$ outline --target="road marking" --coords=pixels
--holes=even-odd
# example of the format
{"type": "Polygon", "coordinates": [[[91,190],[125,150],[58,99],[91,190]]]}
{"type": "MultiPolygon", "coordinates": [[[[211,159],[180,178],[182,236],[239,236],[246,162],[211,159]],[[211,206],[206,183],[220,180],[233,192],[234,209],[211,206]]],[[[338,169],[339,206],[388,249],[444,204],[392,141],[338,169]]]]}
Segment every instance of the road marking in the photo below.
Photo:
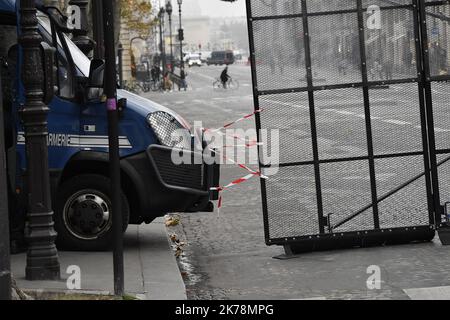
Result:
{"type": "Polygon", "coordinates": [[[409,122],[402,121],[400,120],[391,119],[387,120],[382,120],[383,122],[392,124],[403,125],[411,125],[411,123],[409,122]]]}
{"type": "Polygon", "coordinates": [[[186,102],[182,101],[175,101],[174,104],[183,104],[186,102]]]}
{"type": "Polygon", "coordinates": [[[291,103],[277,101],[275,100],[267,99],[263,101],[262,100],[260,104],[262,104],[263,106],[264,101],[280,105],[293,107],[296,108],[307,110],[310,108],[303,105],[299,105],[291,103]]]}
{"type": "MultiPolygon", "coordinates": [[[[377,181],[389,181],[389,180],[397,175],[396,173],[381,173],[375,175],[377,181]]],[[[349,176],[341,178],[344,180],[370,180],[370,175],[362,175],[360,176],[356,175],[354,176],[349,176]]]]}
{"type": "Polygon", "coordinates": [[[222,97],[215,97],[210,99],[214,100],[218,100],[216,101],[225,100],[230,100],[247,99],[253,99],[253,96],[249,95],[245,96],[238,96],[222,97]]]}
{"type": "MultiPolygon", "coordinates": [[[[319,111],[329,112],[333,112],[344,115],[354,116],[360,118],[365,119],[365,115],[363,114],[355,114],[354,112],[329,108],[327,109],[319,109],[319,111]]],[[[382,120],[381,117],[374,116],[370,116],[371,120],[380,120],[386,123],[394,124],[399,125],[412,125],[412,123],[404,121],[393,119],[382,120]]],[[[292,103],[282,102],[269,99],[265,100],[271,103],[293,107],[309,110],[309,107],[308,107],[301,105],[296,105],[292,103]]],[[[445,132],[450,131],[450,130],[448,130],[436,128],[435,131],[437,132],[445,132]],[[436,131],[436,129],[439,129],[439,131],[436,131]]]]}
{"type": "Polygon", "coordinates": [[[417,288],[405,289],[402,290],[408,295],[411,300],[450,300],[450,286],[442,286],[440,287],[417,288]]]}
{"type": "MultiPolygon", "coordinates": [[[[346,111],[339,111],[335,109],[320,109],[321,111],[330,112],[334,112],[343,114],[350,115],[363,119],[367,118],[366,117],[365,114],[356,114],[352,112],[346,111]]],[[[382,118],[375,116],[370,116],[371,120],[378,120],[382,118]]]]}
{"type": "Polygon", "coordinates": [[[233,113],[233,110],[232,110],[228,108],[223,107],[216,104],[211,101],[202,100],[194,99],[192,102],[208,106],[208,107],[217,109],[221,111],[223,111],[229,113],[233,113]]]}
{"type": "Polygon", "coordinates": [[[436,132],[450,132],[450,130],[448,129],[443,129],[435,127],[434,130],[436,132]]]}
{"type": "Polygon", "coordinates": [[[342,110],[336,110],[335,112],[340,114],[347,115],[355,115],[355,113],[353,112],[342,110]]]}
{"type": "Polygon", "coordinates": [[[205,75],[201,73],[193,72],[191,70],[191,74],[193,74],[204,78],[210,80],[215,81],[216,79],[216,78],[205,75]]]}

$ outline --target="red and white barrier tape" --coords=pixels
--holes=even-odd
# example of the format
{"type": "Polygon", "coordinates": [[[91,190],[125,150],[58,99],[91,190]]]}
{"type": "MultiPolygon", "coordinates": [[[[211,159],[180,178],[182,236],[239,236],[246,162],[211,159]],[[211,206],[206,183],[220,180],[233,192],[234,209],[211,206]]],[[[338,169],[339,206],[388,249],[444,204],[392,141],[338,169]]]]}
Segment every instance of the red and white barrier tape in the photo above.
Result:
{"type": "MultiPolygon", "coordinates": [[[[268,177],[264,175],[262,175],[260,171],[256,171],[243,164],[239,163],[228,157],[226,157],[222,152],[222,156],[225,160],[229,161],[243,169],[253,174],[258,175],[262,178],[264,179],[268,179],[268,177]]],[[[221,153],[220,151],[212,149],[208,149],[211,151],[217,153],[221,153]]]]}
{"type": "Polygon", "coordinates": [[[254,176],[260,176],[260,173],[258,172],[254,172],[256,173],[251,173],[245,176],[235,180],[224,186],[215,187],[211,187],[210,190],[213,191],[219,191],[219,192],[227,189],[235,185],[241,184],[242,183],[250,179],[254,176]]]}
{"type": "Polygon", "coordinates": [[[260,110],[256,110],[252,113],[244,116],[232,122],[226,124],[222,127],[215,129],[204,129],[204,132],[217,132],[227,128],[239,122],[249,118],[253,116],[258,113],[262,112],[264,110],[262,109],[258,109],[260,110]]]}
{"type": "MultiPolygon", "coordinates": [[[[237,163],[232,159],[227,157],[222,154],[223,157],[247,171],[251,173],[250,174],[235,180],[224,186],[211,187],[210,190],[219,192],[218,205],[217,204],[218,211],[218,215],[220,215],[220,209],[222,206],[222,196],[220,192],[227,189],[231,187],[242,183],[249,180],[254,176],[258,176],[264,179],[268,179],[268,177],[264,175],[260,172],[254,170],[243,164],[237,163]]],[[[262,143],[255,140],[249,141],[236,135],[231,135],[221,132],[223,130],[239,122],[250,118],[258,113],[262,112],[264,109],[259,109],[250,114],[248,114],[232,122],[225,124],[223,127],[215,129],[210,129],[202,128],[203,133],[212,132],[231,137],[237,140],[241,140],[245,143],[241,145],[230,146],[228,145],[222,146],[222,148],[235,147],[237,146],[249,148],[258,145],[262,145],[262,143]]],[[[216,150],[210,149],[210,151],[215,152],[220,152],[216,150]]]]}
{"type": "Polygon", "coordinates": [[[240,140],[240,141],[244,142],[244,144],[238,145],[226,145],[222,146],[223,148],[236,147],[248,147],[246,148],[252,147],[258,145],[263,145],[263,143],[261,142],[256,141],[258,140],[253,139],[249,141],[237,135],[232,135],[218,131],[216,133],[223,136],[230,137],[236,140],[240,140]]]}
{"type": "Polygon", "coordinates": [[[219,195],[217,207],[218,212],[218,216],[220,216],[220,210],[222,206],[222,195],[219,195]]]}

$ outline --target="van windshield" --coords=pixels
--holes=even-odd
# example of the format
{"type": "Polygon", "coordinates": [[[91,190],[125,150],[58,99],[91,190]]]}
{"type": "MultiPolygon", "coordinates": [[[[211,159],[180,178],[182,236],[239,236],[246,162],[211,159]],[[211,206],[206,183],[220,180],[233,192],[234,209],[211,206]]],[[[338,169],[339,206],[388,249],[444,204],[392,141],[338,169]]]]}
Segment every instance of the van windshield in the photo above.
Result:
{"type": "MultiPolygon", "coordinates": [[[[77,68],[82,74],[83,76],[88,77],[90,68],[90,61],[83,53],[71,40],[66,34],[63,34],[71,55],[75,64],[77,68]]],[[[37,15],[39,23],[51,36],[52,32],[49,17],[42,13],[43,12],[38,12],[38,15],[37,15]]],[[[59,37],[58,38],[58,44],[61,45],[59,37]]]]}

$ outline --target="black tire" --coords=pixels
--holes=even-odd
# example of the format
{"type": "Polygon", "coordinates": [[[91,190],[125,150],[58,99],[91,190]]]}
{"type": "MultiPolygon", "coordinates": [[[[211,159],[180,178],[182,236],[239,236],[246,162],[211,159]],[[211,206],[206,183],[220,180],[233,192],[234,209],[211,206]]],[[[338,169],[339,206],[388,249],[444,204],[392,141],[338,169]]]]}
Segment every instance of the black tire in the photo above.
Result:
{"type": "Polygon", "coordinates": [[[233,90],[237,90],[239,87],[239,82],[236,80],[231,79],[229,82],[229,88],[233,90]]]}
{"type": "MultiPolygon", "coordinates": [[[[59,249],[83,251],[101,251],[110,249],[113,242],[112,218],[111,214],[110,179],[101,175],[89,174],[83,174],[70,179],[62,184],[59,188],[56,198],[54,217],[55,229],[58,234],[56,242],[59,249]],[[91,232],[93,227],[101,231],[95,232],[91,232]]],[[[126,197],[122,191],[123,232],[127,229],[129,218],[129,205],[126,197]]]]}
{"type": "Polygon", "coordinates": [[[152,82],[151,86],[151,90],[154,91],[158,91],[159,89],[159,81],[155,81],[157,82],[152,82]]]}
{"type": "Polygon", "coordinates": [[[221,82],[218,80],[217,80],[213,82],[213,89],[220,89],[222,86],[221,82]]]}
{"type": "Polygon", "coordinates": [[[146,93],[150,91],[150,84],[148,83],[144,83],[143,86],[143,91],[146,93]]]}

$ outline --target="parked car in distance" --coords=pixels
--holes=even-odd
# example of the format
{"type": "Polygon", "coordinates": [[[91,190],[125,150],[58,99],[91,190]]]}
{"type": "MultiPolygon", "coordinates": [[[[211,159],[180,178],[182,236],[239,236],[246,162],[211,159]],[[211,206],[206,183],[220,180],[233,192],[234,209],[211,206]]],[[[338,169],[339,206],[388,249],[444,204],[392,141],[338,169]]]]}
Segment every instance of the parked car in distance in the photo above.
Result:
{"type": "Polygon", "coordinates": [[[188,65],[189,67],[196,66],[202,66],[202,63],[201,58],[199,54],[191,54],[187,59],[188,65]]]}
{"type": "Polygon", "coordinates": [[[225,51],[214,51],[211,53],[211,57],[207,59],[207,65],[221,65],[225,64],[226,65],[233,64],[235,61],[235,59],[233,51],[229,50],[225,51]]]}
{"type": "Polygon", "coordinates": [[[213,52],[209,51],[204,51],[200,52],[200,58],[202,62],[203,63],[207,63],[207,61],[210,57],[211,59],[211,53],[213,52]]]}

